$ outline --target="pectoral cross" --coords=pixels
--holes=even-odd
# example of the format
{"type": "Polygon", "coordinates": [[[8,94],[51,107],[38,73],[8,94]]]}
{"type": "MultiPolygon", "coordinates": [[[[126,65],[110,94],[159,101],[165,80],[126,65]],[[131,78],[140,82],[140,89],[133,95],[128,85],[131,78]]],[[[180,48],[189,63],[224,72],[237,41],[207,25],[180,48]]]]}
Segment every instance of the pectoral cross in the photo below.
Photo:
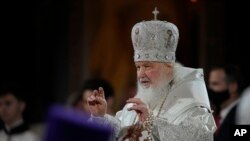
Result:
{"type": "Polygon", "coordinates": [[[153,12],[152,12],[154,15],[154,20],[157,20],[157,15],[159,14],[159,10],[158,12],[157,8],[156,6],[153,12]]]}

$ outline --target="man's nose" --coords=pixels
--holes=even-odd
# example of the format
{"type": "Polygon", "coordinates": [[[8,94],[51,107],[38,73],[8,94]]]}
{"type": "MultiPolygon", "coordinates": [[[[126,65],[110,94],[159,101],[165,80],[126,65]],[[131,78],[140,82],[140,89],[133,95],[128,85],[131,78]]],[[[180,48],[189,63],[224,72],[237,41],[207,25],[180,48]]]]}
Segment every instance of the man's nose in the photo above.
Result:
{"type": "Polygon", "coordinates": [[[137,75],[139,78],[145,76],[145,70],[142,66],[137,72],[137,75]]]}

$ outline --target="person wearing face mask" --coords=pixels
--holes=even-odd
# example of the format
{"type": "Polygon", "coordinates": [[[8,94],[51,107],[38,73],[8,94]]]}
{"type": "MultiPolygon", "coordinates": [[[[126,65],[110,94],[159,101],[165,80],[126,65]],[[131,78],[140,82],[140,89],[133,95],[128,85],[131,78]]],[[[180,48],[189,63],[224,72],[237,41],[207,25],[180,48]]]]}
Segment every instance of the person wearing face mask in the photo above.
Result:
{"type": "Polygon", "coordinates": [[[242,87],[242,80],[239,68],[237,66],[233,65],[223,65],[225,66],[220,66],[212,68],[209,75],[209,81],[208,92],[211,103],[214,107],[215,112],[214,113],[216,123],[218,128],[214,135],[214,140],[217,141],[225,141],[229,140],[229,129],[230,125],[232,125],[236,124],[236,122],[237,114],[236,116],[237,107],[239,100],[240,94],[243,88],[242,87]]]}

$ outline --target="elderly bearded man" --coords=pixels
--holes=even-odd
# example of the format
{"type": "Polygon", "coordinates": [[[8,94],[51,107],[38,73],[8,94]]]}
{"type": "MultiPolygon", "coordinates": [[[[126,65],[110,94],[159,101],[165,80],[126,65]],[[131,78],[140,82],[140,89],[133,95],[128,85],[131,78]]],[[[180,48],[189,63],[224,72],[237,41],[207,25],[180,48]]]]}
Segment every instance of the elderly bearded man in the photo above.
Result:
{"type": "Polygon", "coordinates": [[[97,121],[101,123],[111,125],[114,129],[114,133],[113,140],[130,141],[143,141],[147,140],[162,141],[206,141],[213,140],[213,134],[216,128],[214,120],[211,111],[203,76],[203,70],[183,67],[175,65],[175,53],[177,46],[179,35],[177,27],[172,23],[165,21],[160,21],[155,18],[155,20],[149,21],[144,21],[136,24],[132,30],[132,39],[134,50],[134,57],[135,65],[137,69],[138,87],[137,95],[133,98],[128,99],[127,103],[123,109],[117,113],[115,117],[106,114],[107,104],[104,97],[104,92],[102,88],[93,91],[93,92],[88,98],[89,107],[92,114],[90,121],[97,121]]]}

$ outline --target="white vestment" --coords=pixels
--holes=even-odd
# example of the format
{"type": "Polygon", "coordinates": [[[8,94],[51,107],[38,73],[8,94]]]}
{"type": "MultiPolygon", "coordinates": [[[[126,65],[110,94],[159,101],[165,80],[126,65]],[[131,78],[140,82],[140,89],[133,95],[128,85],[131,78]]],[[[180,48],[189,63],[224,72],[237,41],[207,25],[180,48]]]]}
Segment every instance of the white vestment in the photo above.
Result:
{"type": "Polygon", "coordinates": [[[7,130],[9,131],[8,132],[12,132],[11,131],[11,130],[15,130],[13,134],[13,132],[11,133],[6,133],[7,131],[6,131],[2,130],[0,130],[0,141],[40,141],[40,140],[36,134],[31,131],[27,128],[24,128],[20,129],[22,128],[16,129],[19,127],[24,125],[23,122],[23,120],[22,119],[17,121],[12,125],[13,126],[6,129],[7,130]]]}
{"type": "Polygon", "coordinates": [[[0,141],[39,141],[39,139],[34,133],[30,131],[26,131],[22,133],[18,134],[8,135],[3,131],[0,131],[0,141]]]}
{"type": "MultiPolygon", "coordinates": [[[[162,98],[161,99],[156,107],[153,111],[154,118],[153,123],[153,130],[152,135],[154,141],[213,141],[213,134],[216,129],[216,127],[213,116],[211,111],[206,88],[204,81],[202,69],[195,69],[177,66],[174,69],[174,77],[173,82],[169,88],[168,93],[166,99],[162,98]]],[[[127,111],[128,103],[121,111],[117,112],[116,116],[114,117],[107,115],[104,116],[104,122],[112,124],[115,132],[113,140],[121,140],[126,132],[127,128],[135,123],[138,119],[137,114],[133,111],[127,111]]],[[[143,137],[139,138],[141,140],[145,139],[145,133],[142,133],[143,137]]],[[[93,119],[97,119],[95,116],[93,119]]]]}

